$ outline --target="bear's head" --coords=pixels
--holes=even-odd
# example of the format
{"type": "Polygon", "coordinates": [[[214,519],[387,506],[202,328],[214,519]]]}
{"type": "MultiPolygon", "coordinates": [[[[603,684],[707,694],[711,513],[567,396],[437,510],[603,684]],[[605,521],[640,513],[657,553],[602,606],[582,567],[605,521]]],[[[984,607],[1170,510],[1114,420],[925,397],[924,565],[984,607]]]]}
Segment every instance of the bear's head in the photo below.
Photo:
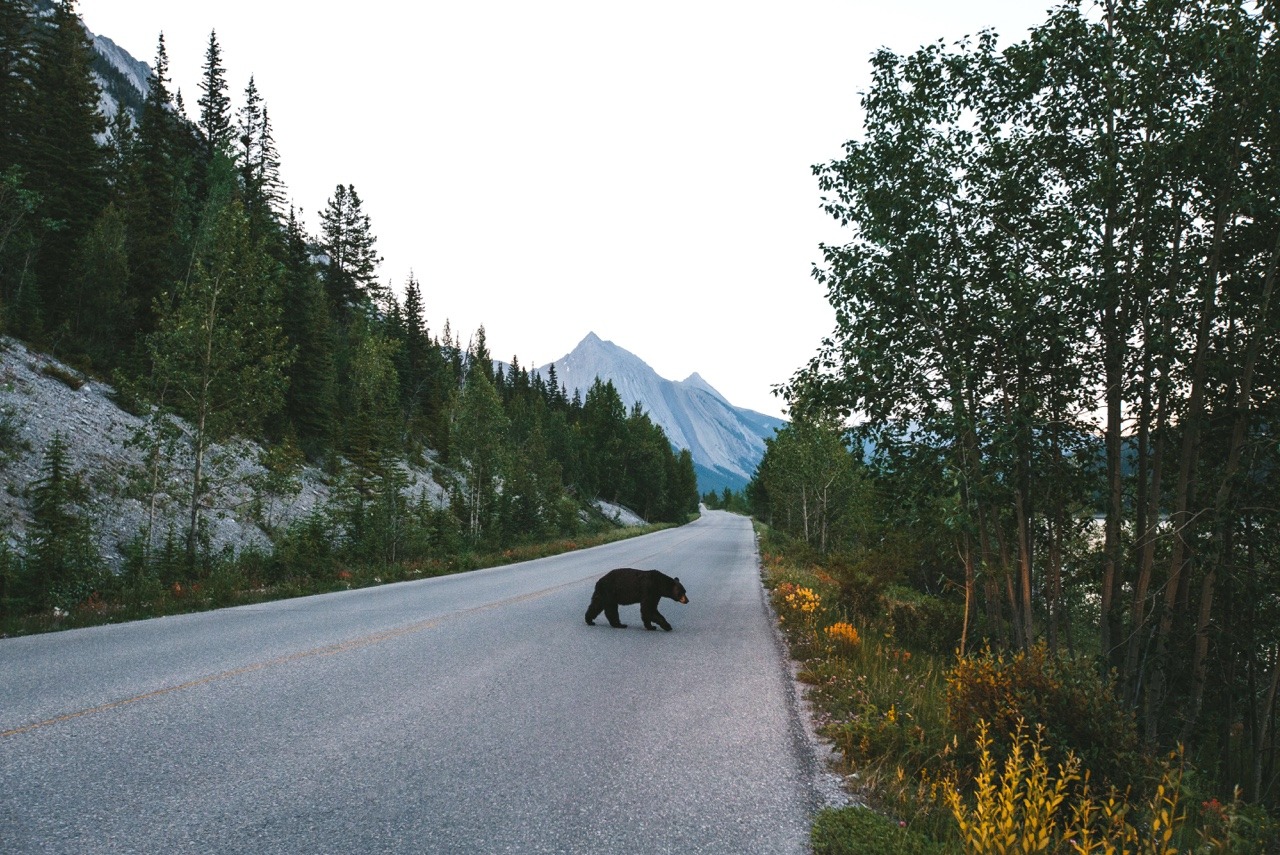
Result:
{"type": "Polygon", "coordinates": [[[688,599],[686,590],[677,577],[672,580],[673,583],[671,592],[668,596],[672,599],[683,604],[688,604],[688,599]]]}

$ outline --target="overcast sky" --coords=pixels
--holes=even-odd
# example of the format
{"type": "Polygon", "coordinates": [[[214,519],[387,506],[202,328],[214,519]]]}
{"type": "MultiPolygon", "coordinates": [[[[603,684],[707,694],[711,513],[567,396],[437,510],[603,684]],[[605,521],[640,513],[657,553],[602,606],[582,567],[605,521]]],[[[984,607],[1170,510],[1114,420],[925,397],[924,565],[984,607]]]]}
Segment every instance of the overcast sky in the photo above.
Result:
{"type": "Polygon", "coordinates": [[[821,243],[840,240],[840,230],[821,213],[811,165],[840,157],[842,142],[860,134],[859,94],[869,85],[868,58],[881,45],[902,52],[992,27],[1007,44],[1044,19],[1048,0],[918,0],[908,4],[858,0],[581,2],[382,0],[335,4],[276,0],[80,0],[79,9],[90,30],[108,36],[138,58],[153,63],[158,35],[164,32],[174,86],[193,112],[210,31],[216,30],[236,107],[252,74],[272,118],[288,195],[312,233],[336,184],[354,184],[370,216],[383,260],[379,276],[400,291],[411,271],[422,285],[432,334],[449,321],[464,343],[483,324],[492,356],[531,367],[558,360],[590,331],[634,353],[670,380],[698,372],[736,406],[782,416],[782,402],[769,391],[808,361],[834,325],[834,313],[810,273],[821,243]]]}

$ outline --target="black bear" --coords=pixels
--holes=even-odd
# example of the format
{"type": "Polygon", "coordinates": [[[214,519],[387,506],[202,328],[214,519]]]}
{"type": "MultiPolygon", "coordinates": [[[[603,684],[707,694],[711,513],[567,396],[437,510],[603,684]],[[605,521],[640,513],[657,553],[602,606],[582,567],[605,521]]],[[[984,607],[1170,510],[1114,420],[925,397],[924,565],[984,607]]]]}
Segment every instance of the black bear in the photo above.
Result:
{"type": "Polygon", "coordinates": [[[642,570],[630,568],[618,568],[607,573],[597,581],[585,618],[588,625],[594,625],[594,620],[603,610],[612,628],[625,628],[626,624],[619,622],[618,606],[640,603],[642,619],[647,630],[655,630],[655,623],[670,632],[672,627],[656,608],[661,597],[667,597],[683,604],[689,603],[686,591],[678,578],[669,577],[657,570],[642,570]]]}

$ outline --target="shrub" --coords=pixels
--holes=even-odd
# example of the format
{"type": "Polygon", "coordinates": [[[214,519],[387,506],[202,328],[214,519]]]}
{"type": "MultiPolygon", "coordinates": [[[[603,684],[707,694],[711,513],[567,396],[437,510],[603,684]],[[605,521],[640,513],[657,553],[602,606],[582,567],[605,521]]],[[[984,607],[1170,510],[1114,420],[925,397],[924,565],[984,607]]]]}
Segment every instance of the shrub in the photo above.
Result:
{"type": "Polygon", "coordinates": [[[904,822],[893,820],[864,807],[848,807],[837,809],[825,809],[818,814],[811,830],[811,839],[814,855],[942,855],[950,850],[907,826],[904,822]]]}
{"type": "Polygon", "coordinates": [[[987,650],[960,658],[947,676],[947,707],[949,719],[963,744],[972,744],[977,739],[979,722],[987,722],[997,739],[1016,732],[1020,720],[1033,728],[1041,728],[1055,745],[1075,753],[1085,767],[1109,783],[1125,786],[1134,783],[1142,772],[1136,727],[1132,716],[1115,698],[1110,683],[1101,677],[1087,658],[1053,657],[1041,643],[1026,651],[1007,656],[987,650]]]}
{"type": "Polygon", "coordinates": [[[986,722],[979,722],[976,741],[979,762],[970,797],[952,781],[940,781],[940,795],[950,810],[958,828],[965,855],[1000,855],[1068,852],[1077,855],[1179,855],[1185,817],[1181,807],[1181,767],[1176,761],[1166,768],[1148,802],[1139,809],[1114,787],[1100,800],[1091,790],[1088,772],[1081,775],[1079,760],[1069,751],[1054,774],[1045,758],[1044,728],[1038,728],[1034,738],[1029,737],[1025,723],[1019,722],[1010,736],[1011,746],[999,772],[986,722]]]}
{"type": "Polygon", "coordinates": [[[903,644],[916,649],[947,655],[954,653],[959,643],[963,628],[963,604],[898,586],[886,588],[882,596],[881,607],[889,622],[895,638],[903,644]]]}

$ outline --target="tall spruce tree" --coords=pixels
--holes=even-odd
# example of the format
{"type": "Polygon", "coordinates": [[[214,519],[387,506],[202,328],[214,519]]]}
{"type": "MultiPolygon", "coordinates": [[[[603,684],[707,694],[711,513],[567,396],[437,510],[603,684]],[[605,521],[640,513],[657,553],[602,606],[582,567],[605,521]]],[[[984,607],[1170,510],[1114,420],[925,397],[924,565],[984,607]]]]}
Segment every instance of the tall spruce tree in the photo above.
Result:
{"type": "Polygon", "coordinates": [[[30,0],[8,0],[0,4],[0,115],[6,118],[0,130],[0,172],[4,172],[22,160],[31,132],[29,111],[32,107],[33,96],[32,81],[34,61],[34,36],[35,20],[30,0]]]}
{"type": "Polygon", "coordinates": [[[294,212],[290,210],[285,232],[284,295],[283,329],[295,356],[290,368],[285,413],[304,453],[312,460],[323,459],[335,446],[335,418],[337,411],[337,382],[334,356],[337,340],[323,284],[307,249],[307,241],[294,212]]]}
{"type": "Polygon", "coordinates": [[[251,76],[245,90],[243,106],[238,110],[238,161],[246,211],[250,218],[251,227],[255,235],[264,235],[277,227],[281,220],[284,197],[279,171],[280,162],[267,109],[256,86],[255,79],[251,76]]]}
{"type": "Polygon", "coordinates": [[[374,248],[376,242],[369,216],[363,211],[362,202],[354,186],[338,184],[321,214],[320,246],[328,257],[325,279],[333,312],[338,319],[349,320],[354,310],[376,305],[379,286],[375,271],[381,260],[374,248]]]}
{"type": "Polygon", "coordinates": [[[216,152],[231,145],[233,133],[232,129],[231,108],[225,71],[223,67],[221,51],[215,31],[211,30],[199,87],[202,94],[198,100],[199,114],[198,128],[205,146],[206,157],[211,160],[216,152]]]}
{"type": "Polygon", "coordinates": [[[98,108],[100,93],[92,72],[92,48],[71,0],[62,0],[53,6],[53,13],[38,30],[32,76],[34,93],[32,132],[25,155],[31,185],[41,196],[39,212],[46,225],[41,238],[37,275],[43,298],[41,307],[45,325],[65,350],[70,344],[64,340],[70,331],[67,309],[77,298],[71,291],[70,269],[78,246],[106,200],[103,150],[96,139],[107,128],[98,108]]]}
{"type": "Polygon", "coordinates": [[[84,600],[101,574],[102,560],[93,542],[91,522],[83,506],[88,494],[81,475],[72,469],[66,441],[61,434],[56,434],[45,447],[42,475],[33,487],[31,501],[32,521],[25,538],[25,572],[28,604],[39,610],[54,607],[66,610],[84,600]]]}
{"type": "Polygon", "coordinates": [[[185,271],[182,219],[183,200],[186,194],[180,137],[182,119],[177,113],[169,88],[167,48],[162,33],[158,40],[153,72],[138,124],[136,139],[131,148],[123,197],[126,218],[132,292],[140,314],[135,325],[142,337],[156,329],[158,299],[185,271]]]}

